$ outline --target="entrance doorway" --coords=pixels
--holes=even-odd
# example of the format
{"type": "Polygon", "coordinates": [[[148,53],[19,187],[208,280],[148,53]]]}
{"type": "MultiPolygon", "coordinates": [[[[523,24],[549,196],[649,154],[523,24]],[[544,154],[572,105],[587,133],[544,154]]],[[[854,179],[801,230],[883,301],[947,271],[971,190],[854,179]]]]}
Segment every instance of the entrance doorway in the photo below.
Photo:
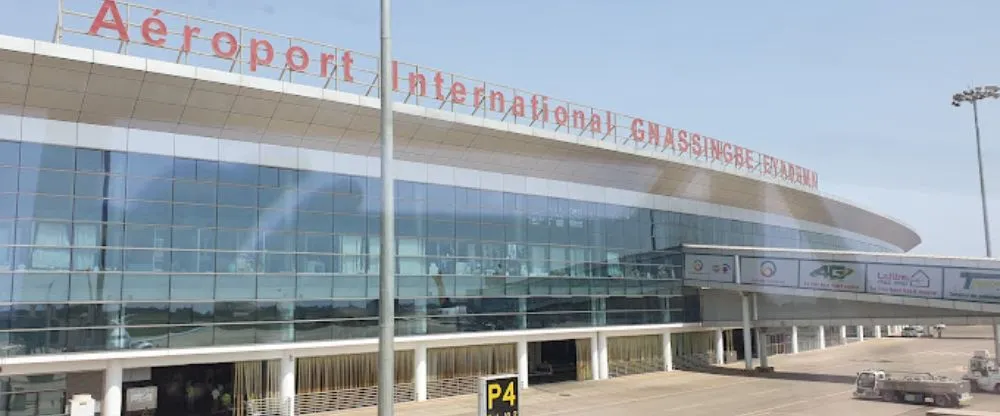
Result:
{"type": "Polygon", "coordinates": [[[544,384],[577,380],[577,340],[557,340],[557,341],[530,342],[528,347],[529,369],[529,384],[544,384]]]}
{"type": "Polygon", "coordinates": [[[154,416],[220,416],[233,414],[233,395],[234,363],[214,363],[212,364],[191,365],[168,367],[152,367],[150,380],[126,383],[122,387],[126,391],[130,388],[155,386],[157,390],[157,404],[154,416]]]}
{"type": "MultiPolygon", "coordinates": [[[[735,329],[730,331],[725,331],[724,334],[727,338],[725,345],[732,345],[733,349],[736,353],[736,360],[745,360],[745,353],[743,339],[743,329],[735,329]]],[[[756,336],[756,329],[751,329],[751,353],[753,357],[757,357],[757,348],[755,334],[756,336]]]]}

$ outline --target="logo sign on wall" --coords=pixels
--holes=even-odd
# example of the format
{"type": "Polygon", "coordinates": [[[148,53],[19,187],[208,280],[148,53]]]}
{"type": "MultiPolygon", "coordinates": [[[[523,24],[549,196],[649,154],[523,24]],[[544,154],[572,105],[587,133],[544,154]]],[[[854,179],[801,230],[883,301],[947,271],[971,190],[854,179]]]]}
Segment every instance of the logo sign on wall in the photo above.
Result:
{"type": "Polygon", "coordinates": [[[867,264],[867,292],[872,293],[930,298],[940,298],[942,293],[943,272],[942,268],[877,264],[867,264]]]}
{"type": "Polygon", "coordinates": [[[734,258],[729,256],[701,255],[685,254],[685,279],[700,280],[723,282],[734,282],[734,258]]]}
{"type": "Polygon", "coordinates": [[[741,284],[748,284],[776,286],[795,287],[798,285],[798,266],[795,260],[745,257],[741,259],[741,284]]]}
{"type": "Polygon", "coordinates": [[[944,269],[944,295],[945,299],[966,300],[971,300],[985,302],[1000,302],[1000,270],[952,269],[944,269]]]}
{"type": "Polygon", "coordinates": [[[865,288],[865,282],[864,265],[858,263],[803,260],[799,264],[799,287],[813,289],[858,292],[863,292],[865,288]]]}

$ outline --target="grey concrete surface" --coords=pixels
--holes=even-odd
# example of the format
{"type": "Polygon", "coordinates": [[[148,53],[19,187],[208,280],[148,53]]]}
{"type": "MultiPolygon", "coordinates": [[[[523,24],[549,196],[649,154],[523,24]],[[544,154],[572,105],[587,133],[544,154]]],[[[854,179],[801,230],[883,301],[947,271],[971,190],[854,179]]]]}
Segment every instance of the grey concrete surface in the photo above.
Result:
{"type": "MultiPolygon", "coordinates": [[[[682,371],[631,376],[596,382],[582,382],[535,386],[522,392],[521,416],[557,416],[656,415],[681,414],[688,416],[844,416],[848,415],[893,416],[923,415],[932,407],[851,399],[854,373],[867,367],[932,372],[959,378],[973,349],[990,349],[992,332],[989,327],[948,327],[942,339],[910,339],[888,338],[792,355],[771,357],[771,363],[779,373],[767,379],[737,375],[738,364],[703,373],[682,371]]],[[[404,403],[397,406],[396,414],[400,416],[470,416],[476,414],[475,396],[461,396],[418,403],[404,403]]],[[[1000,395],[976,393],[969,409],[1000,411],[1000,395]]],[[[376,414],[374,407],[336,413],[345,416],[367,416],[376,414]]]]}

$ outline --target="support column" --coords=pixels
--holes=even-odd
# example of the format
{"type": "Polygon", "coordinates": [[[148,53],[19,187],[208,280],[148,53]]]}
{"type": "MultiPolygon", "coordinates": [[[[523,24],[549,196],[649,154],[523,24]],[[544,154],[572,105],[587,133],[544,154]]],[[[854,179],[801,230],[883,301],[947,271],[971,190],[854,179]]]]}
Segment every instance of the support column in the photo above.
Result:
{"type": "Polygon", "coordinates": [[[281,375],[280,384],[280,397],[283,409],[287,409],[289,415],[295,415],[296,378],[295,374],[296,370],[296,357],[290,355],[283,355],[280,362],[280,371],[281,375]]]}
{"type": "Polygon", "coordinates": [[[601,374],[600,370],[601,366],[600,361],[600,355],[599,338],[596,333],[590,338],[591,370],[591,380],[601,380],[601,374]]]}
{"type": "Polygon", "coordinates": [[[874,337],[877,339],[881,339],[883,335],[882,332],[882,326],[878,325],[873,326],[874,337]]]}
{"type": "Polygon", "coordinates": [[[766,342],[765,328],[759,325],[758,306],[758,297],[756,293],[752,293],[752,300],[753,318],[757,330],[756,333],[759,361],[761,367],[765,368],[769,367],[768,360],[768,350],[766,342]]]}
{"type": "Polygon", "coordinates": [[[517,342],[516,347],[518,370],[518,375],[519,383],[521,388],[528,388],[528,352],[527,341],[522,340],[517,342]]]}
{"type": "Polygon", "coordinates": [[[725,365],[725,359],[724,334],[723,329],[715,329],[715,361],[716,365],[725,365]]]}
{"type": "Polygon", "coordinates": [[[1000,323],[998,323],[996,318],[994,318],[993,332],[994,352],[994,357],[996,357],[997,362],[1000,363],[1000,323]]]}
{"type": "Polygon", "coordinates": [[[119,416],[122,412],[122,393],[123,369],[119,361],[113,360],[108,363],[105,370],[104,379],[104,393],[101,402],[101,415],[108,416],[119,416]]]}
{"type": "Polygon", "coordinates": [[[846,326],[841,324],[840,329],[840,335],[842,345],[847,343],[847,335],[846,326]]]}
{"type": "Polygon", "coordinates": [[[664,358],[664,371],[673,371],[673,363],[672,356],[673,358],[672,343],[672,334],[668,332],[661,335],[662,341],[663,350],[664,358]]]}
{"type": "Polygon", "coordinates": [[[799,353],[799,345],[798,326],[791,326],[791,354],[795,354],[799,353]]]}
{"type": "Polygon", "coordinates": [[[747,370],[753,370],[753,360],[751,332],[751,311],[749,295],[743,292],[741,297],[742,315],[743,320],[742,324],[745,366],[747,370]]]}
{"type": "Polygon", "coordinates": [[[857,336],[858,342],[863,342],[864,340],[864,334],[863,329],[865,328],[861,325],[857,325],[857,336]]]}
{"type": "Polygon", "coordinates": [[[420,344],[414,348],[414,379],[415,397],[416,401],[427,401],[427,372],[427,346],[420,344]]]}
{"type": "Polygon", "coordinates": [[[521,329],[527,329],[527,302],[525,296],[518,299],[518,328],[521,329]]]}
{"type": "Polygon", "coordinates": [[[607,336],[603,333],[598,333],[598,361],[600,373],[600,379],[609,379],[609,359],[608,355],[607,336]]]}
{"type": "Polygon", "coordinates": [[[825,327],[823,326],[818,326],[817,329],[818,349],[822,350],[826,348],[825,335],[825,327]]]}

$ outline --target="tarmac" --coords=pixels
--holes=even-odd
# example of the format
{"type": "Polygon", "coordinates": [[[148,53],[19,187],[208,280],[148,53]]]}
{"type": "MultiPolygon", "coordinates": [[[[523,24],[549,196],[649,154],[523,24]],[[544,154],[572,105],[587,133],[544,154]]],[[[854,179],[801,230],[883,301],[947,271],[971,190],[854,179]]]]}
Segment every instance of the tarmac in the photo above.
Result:
{"type": "MultiPolygon", "coordinates": [[[[959,378],[964,372],[972,352],[977,349],[992,350],[992,330],[988,327],[948,327],[943,338],[884,338],[791,355],[772,356],[768,359],[777,372],[766,377],[749,377],[742,374],[743,362],[697,372],[689,371],[661,372],[596,381],[575,382],[533,386],[521,392],[520,416],[560,416],[653,415],[682,414],[686,416],[843,416],[847,415],[890,416],[925,415],[930,406],[853,399],[851,395],[856,372],[866,368],[927,372],[959,378]]],[[[477,411],[475,394],[426,401],[397,404],[395,414],[399,416],[475,416],[477,411]]],[[[1000,394],[976,393],[968,410],[1000,411],[1000,394]]],[[[338,416],[375,416],[375,407],[331,413],[338,416]]]]}

